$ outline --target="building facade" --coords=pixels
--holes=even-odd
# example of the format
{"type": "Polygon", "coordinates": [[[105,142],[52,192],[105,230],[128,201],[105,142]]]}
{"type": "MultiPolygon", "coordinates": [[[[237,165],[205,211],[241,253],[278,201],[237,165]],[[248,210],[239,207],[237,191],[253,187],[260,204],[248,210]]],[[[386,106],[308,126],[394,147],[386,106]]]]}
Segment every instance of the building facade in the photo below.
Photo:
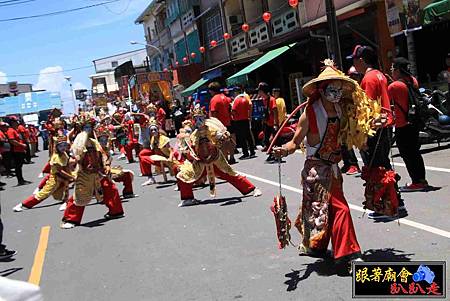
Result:
{"type": "Polygon", "coordinates": [[[116,69],[124,65],[129,64],[134,68],[138,68],[148,66],[148,61],[146,49],[139,49],[141,50],[132,51],[97,59],[93,61],[96,73],[90,76],[92,83],[92,89],[93,95],[100,94],[106,94],[114,92],[118,92],[121,85],[120,79],[116,75],[116,69]]]}

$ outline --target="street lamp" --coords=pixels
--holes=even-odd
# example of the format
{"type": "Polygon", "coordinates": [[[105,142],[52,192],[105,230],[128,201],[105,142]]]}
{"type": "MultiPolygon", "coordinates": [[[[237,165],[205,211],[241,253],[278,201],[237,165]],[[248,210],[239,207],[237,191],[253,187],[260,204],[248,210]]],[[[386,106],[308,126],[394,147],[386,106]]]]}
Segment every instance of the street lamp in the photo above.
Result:
{"type": "Polygon", "coordinates": [[[73,88],[71,80],[72,77],[70,76],[64,76],[65,80],[69,83],[71,89],[71,93],[74,110],[73,113],[76,114],[76,103],[75,101],[73,88]]]}
{"type": "MultiPolygon", "coordinates": [[[[133,45],[142,45],[156,50],[159,54],[161,58],[161,60],[162,60],[164,56],[161,50],[157,47],[153,45],[145,43],[143,43],[135,41],[130,41],[130,44],[133,45]]],[[[160,66],[162,70],[162,63],[160,63],[160,66]]]]}

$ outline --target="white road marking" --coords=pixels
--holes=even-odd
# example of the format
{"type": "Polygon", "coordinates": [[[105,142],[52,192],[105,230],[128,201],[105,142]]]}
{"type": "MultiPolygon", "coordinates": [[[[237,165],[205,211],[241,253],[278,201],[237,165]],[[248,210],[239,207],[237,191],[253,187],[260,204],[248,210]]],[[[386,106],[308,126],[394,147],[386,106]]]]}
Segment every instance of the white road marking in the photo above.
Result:
{"type": "MultiPolygon", "coordinates": [[[[450,238],[450,232],[434,227],[430,226],[404,218],[399,219],[401,223],[412,227],[418,229],[426,231],[443,237],[450,238]]],[[[243,175],[251,179],[277,187],[279,187],[279,183],[266,179],[245,173],[239,171],[239,174],[243,175]]],[[[302,189],[299,189],[288,185],[282,184],[282,188],[296,193],[302,193],[302,189]]],[[[364,209],[360,206],[355,205],[349,203],[349,208],[361,212],[372,212],[364,209]]]]}
{"type": "MultiPolygon", "coordinates": [[[[450,169],[444,168],[435,167],[429,166],[425,166],[425,168],[426,170],[435,171],[450,173],[450,169]]],[[[394,161],[394,165],[404,167],[406,167],[407,166],[403,163],[398,162],[394,161]]],[[[358,158],[358,161],[362,162],[364,161],[360,158],[358,158]]]]}
{"type": "MultiPolygon", "coordinates": [[[[425,166],[425,168],[426,170],[435,171],[441,172],[450,173],[450,169],[446,168],[435,167],[431,166],[425,166]]],[[[407,167],[406,166],[404,163],[394,161],[394,165],[403,167],[407,167]]],[[[359,162],[363,162],[363,160],[361,158],[357,157],[357,158],[359,162]]],[[[305,154],[299,150],[295,151],[300,154],[305,154]]]]}

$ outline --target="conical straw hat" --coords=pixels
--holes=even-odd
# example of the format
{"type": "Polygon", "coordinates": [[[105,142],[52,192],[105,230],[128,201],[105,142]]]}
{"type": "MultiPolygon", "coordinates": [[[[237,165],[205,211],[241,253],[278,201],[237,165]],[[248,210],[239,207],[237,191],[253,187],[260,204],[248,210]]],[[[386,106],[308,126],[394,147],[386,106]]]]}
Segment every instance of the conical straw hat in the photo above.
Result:
{"type": "Polygon", "coordinates": [[[341,71],[334,67],[334,64],[332,60],[325,60],[324,62],[325,68],[319,75],[317,78],[313,79],[306,83],[303,87],[303,93],[306,97],[310,97],[315,91],[319,86],[321,82],[329,80],[340,80],[344,83],[343,87],[344,91],[344,94],[351,93],[356,87],[356,82],[347,76],[341,71]]]}

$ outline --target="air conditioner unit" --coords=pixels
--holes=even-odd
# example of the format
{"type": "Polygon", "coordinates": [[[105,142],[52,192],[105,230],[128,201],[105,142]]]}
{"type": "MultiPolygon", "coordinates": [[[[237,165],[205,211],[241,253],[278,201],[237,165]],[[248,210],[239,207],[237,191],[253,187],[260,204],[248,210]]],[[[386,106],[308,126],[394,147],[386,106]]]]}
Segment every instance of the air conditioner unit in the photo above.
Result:
{"type": "Polygon", "coordinates": [[[228,17],[230,25],[242,24],[244,23],[243,18],[243,16],[241,15],[232,15],[228,17]]]}

